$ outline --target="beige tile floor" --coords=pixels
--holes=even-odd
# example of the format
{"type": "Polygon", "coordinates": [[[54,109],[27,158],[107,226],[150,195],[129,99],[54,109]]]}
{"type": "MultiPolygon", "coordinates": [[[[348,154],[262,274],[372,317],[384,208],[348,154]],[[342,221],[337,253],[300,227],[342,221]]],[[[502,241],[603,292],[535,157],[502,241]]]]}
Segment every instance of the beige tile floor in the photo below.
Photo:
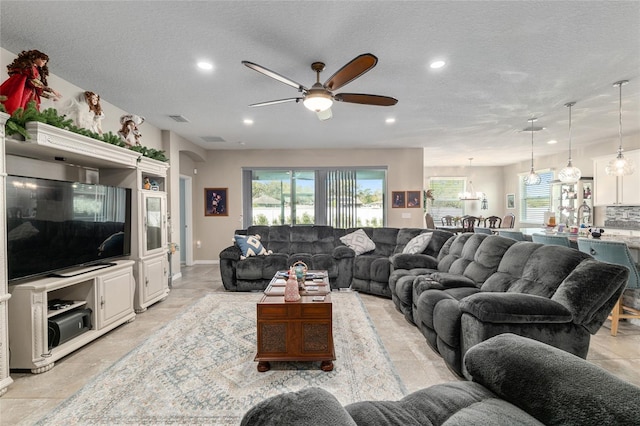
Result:
{"type": "MultiPolygon", "coordinates": [[[[186,307],[206,293],[224,291],[220,279],[218,265],[198,265],[182,269],[182,277],[174,282],[172,291],[167,299],[150,307],[146,312],[138,315],[135,321],[120,327],[56,363],[52,370],[38,375],[22,372],[11,372],[14,382],[0,399],[0,425],[30,425],[78,390],[95,376],[140,344],[148,335],[172,319],[186,307]]],[[[397,370],[408,390],[412,391],[435,384],[459,379],[448,370],[439,356],[429,348],[417,328],[409,324],[388,299],[362,294],[362,299],[397,370]]],[[[588,360],[633,383],[640,385],[640,326],[622,324],[617,337],[611,337],[608,322],[592,339],[588,360]]]]}

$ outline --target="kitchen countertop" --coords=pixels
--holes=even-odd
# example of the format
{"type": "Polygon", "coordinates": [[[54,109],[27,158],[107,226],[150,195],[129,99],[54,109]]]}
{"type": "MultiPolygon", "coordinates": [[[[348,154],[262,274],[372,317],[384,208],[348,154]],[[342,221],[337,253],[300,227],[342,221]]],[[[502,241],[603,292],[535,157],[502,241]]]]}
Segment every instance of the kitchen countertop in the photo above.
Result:
{"type": "MultiPolygon", "coordinates": [[[[630,249],[640,250],[640,236],[622,235],[615,232],[615,230],[608,230],[605,228],[599,228],[605,230],[600,239],[607,241],[620,241],[625,242],[630,249]]],[[[540,233],[544,234],[546,231],[546,229],[541,227],[535,227],[533,228],[520,228],[519,230],[526,235],[531,235],[535,233],[540,233]]],[[[567,235],[571,240],[575,241],[579,237],[587,237],[584,235],[579,235],[566,233],[560,235],[567,235]]],[[[551,234],[555,234],[555,232],[551,234]]]]}

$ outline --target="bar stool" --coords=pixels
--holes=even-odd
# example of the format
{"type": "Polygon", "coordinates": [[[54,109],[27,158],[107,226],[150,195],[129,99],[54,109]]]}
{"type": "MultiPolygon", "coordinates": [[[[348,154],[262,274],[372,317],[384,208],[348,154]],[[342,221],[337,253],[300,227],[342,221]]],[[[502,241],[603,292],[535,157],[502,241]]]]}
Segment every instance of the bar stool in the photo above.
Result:
{"type": "Polygon", "coordinates": [[[565,246],[566,247],[571,247],[570,241],[567,236],[542,234],[538,233],[534,233],[532,236],[532,241],[536,243],[565,246]]]}

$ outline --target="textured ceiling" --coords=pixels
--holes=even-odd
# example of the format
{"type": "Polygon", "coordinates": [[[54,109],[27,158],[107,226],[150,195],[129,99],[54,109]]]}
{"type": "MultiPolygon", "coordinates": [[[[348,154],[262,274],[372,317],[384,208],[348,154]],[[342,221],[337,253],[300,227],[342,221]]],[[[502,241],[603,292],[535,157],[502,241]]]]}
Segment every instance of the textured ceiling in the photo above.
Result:
{"type": "Polygon", "coordinates": [[[154,126],[171,130],[208,149],[379,148],[424,147],[426,157],[442,165],[467,165],[469,157],[474,157],[473,165],[500,165],[526,160],[530,155],[530,134],[521,132],[530,117],[537,116],[544,129],[536,134],[536,156],[566,151],[568,138],[568,111],[563,104],[576,100],[573,110],[573,143],[575,148],[618,138],[618,91],[611,83],[625,78],[631,82],[623,88],[624,134],[640,137],[640,1],[572,1],[401,1],[278,2],[272,1],[86,1],[0,1],[0,45],[13,53],[36,48],[49,54],[51,72],[80,87],[99,93],[104,100],[129,112],[142,115],[154,126]],[[316,78],[309,65],[316,60],[327,63],[322,82],[356,55],[369,52],[380,58],[377,67],[338,91],[387,95],[400,100],[395,107],[379,107],[341,103],[333,105],[333,119],[321,122],[301,104],[287,103],[259,108],[247,108],[252,103],[297,96],[295,89],[242,66],[242,59],[254,62],[310,87],[316,78]],[[213,61],[214,68],[210,73],[197,70],[194,63],[202,59],[213,61]],[[448,64],[436,72],[427,66],[434,59],[444,59],[448,64]],[[190,122],[176,123],[169,115],[184,115],[190,122]],[[205,142],[202,137],[222,138],[225,142],[205,142]],[[393,125],[384,123],[389,116],[397,119],[393,125]],[[254,125],[244,126],[243,119],[253,119],[254,125]],[[557,145],[546,145],[548,139],[558,139],[557,145]]]}

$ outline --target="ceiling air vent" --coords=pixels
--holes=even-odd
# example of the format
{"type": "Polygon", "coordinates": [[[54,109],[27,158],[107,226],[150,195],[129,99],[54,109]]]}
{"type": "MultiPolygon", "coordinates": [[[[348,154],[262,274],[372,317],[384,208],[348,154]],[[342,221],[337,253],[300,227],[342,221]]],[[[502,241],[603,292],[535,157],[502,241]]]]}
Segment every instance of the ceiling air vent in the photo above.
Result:
{"type": "Polygon", "coordinates": [[[169,115],[170,118],[177,122],[185,123],[190,121],[183,116],[181,115],[169,115]]]}
{"type": "Polygon", "coordinates": [[[216,136],[205,136],[201,137],[202,140],[209,143],[217,143],[226,142],[222,137],[216,136]]]}

